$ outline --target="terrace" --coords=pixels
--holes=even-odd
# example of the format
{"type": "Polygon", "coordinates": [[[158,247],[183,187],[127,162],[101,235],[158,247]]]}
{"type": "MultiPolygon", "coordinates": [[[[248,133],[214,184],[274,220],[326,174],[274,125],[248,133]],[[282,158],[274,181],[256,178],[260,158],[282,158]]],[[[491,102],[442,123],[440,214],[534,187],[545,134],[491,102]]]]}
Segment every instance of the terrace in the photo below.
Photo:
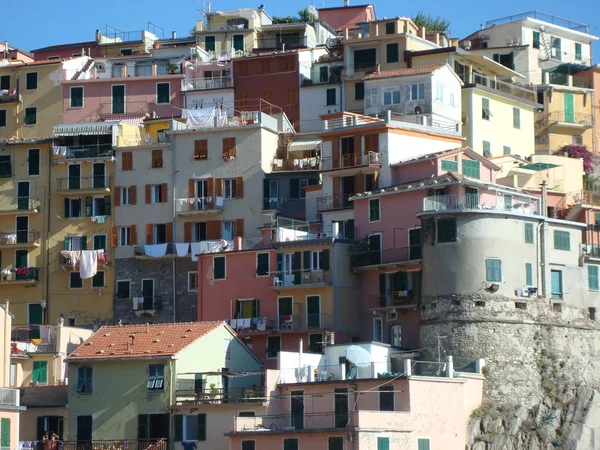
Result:
{"type": "Polygon", "coordinates": [[[182,91],[192,91],[203,90],[218,89],[233,88],[233,80],[231,76],[222,76],[220,77],[210,77],[186,79],[182,80],[182,91]]]}
{"type": "Polygon", "coordinates": [[[229,320],[230,326],[237,332],[241,334],[248,333],[260,333],[308,331],[310,330],[329,329],[332,325],[332,316],[329,314],[306,314],[305,316],[301,315],[261,316],[263,317],[241,318],[233,318],[229,320]]]}
{"type": "Polygon", "coordinates": [[[256,371],[236,372],[225,370],[220,372],[189,372],[177,374],[175,397],[175,405],[193,405],[206,404],[219,405],[237,403],[262,403],[265,398],[265,389],[260,385],[262,372],[256,371]]]}
{"type": "Polygon", "coordinates": [[[495,191],[486,195],[474,194],[448,194],[437,196],[430,196],[423,199],[423,212],[448,210],[457,211],[481,211],[479,212],[493,211],[513,213],[529,215],[540,215],[539,202],[538,198],[521,194],[495,191]]]}

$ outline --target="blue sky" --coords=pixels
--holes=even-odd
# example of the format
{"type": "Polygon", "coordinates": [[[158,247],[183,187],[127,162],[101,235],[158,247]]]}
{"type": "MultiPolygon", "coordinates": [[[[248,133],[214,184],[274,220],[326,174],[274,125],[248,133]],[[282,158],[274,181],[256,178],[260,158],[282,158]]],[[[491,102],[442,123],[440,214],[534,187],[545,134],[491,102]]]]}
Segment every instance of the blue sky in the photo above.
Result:
{"type": "MultiPolygon", "coordinates": [[[[178,36],[187,36],[199,16],[197,11],[202,3],[197,0],[104,0],[100,2],[92,2],[84,0],[30,0],[26,7],[19,0],[3,0],[2,15],[5,19],[0,27],[0,40],[28,50],[53,44],[93,40],[96,28],[105,31],[107,25],[126,31],[145,30],[149,21],[165,29],[165,37],[170,36],[170,31],[177,31],[178,36]]],[[[596,0],[582,0],[571,2],[548,0],[542,6],[541,2],[508,0],[501,2],[481,2],[463,3],[435,0],[429,2],[420,7],[418,2],[410,3],[405,6],[395,0],[381,0],[374,3],[378,18],[398,16],[412,16],[420,10],[449,19],[452,24],[452,36],[461,38],[476,30],[488,20],[537,9],[541,11],[591,25],[591,34],[600,35],[600,2],[596,0]]],[[[291,15],[305,5],[299,2],[269,2],[265,0],[257,0],[253,3],[247,0],[212,0],[212,9],[230,9],[244,7],[258,7],[262,2],[270,15],[291,15]]],[[[317,7],[342,6],[344,0],[314,0],[317,7]]],[[[595,41],[594,62],[600,64],[600,41],[595,41]]],[[[361,0],[350,0],[352,4],[368,3],[361,0]]]]}

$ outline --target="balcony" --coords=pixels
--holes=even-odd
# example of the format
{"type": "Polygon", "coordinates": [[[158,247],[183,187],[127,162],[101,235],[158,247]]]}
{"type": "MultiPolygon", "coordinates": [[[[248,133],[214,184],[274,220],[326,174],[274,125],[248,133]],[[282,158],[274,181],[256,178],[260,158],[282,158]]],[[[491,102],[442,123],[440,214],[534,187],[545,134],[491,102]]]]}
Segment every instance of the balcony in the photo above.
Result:
{"type": "MultiPolygon", "coordinates": [[[[196,389],[192,387],[191,389],[177,389],[175,394],[177,405],[224,404],[257,403],[262,403],[265,398],[265,390],[257,386],[240,387],[230,388],[231,389],[222,388],[196,389]]],[[[188,384],[194,385],[195,380],[183,378],[177,378],[177,386],[188,384]]]]}
{"type": "MultiPolygon", "coordinates": [[[[58,263],[63,271],[73,271],[78,270],[79,260],[74,262],[66,255],[69,254],[65,251],[60,251],[58,258],[58,263]]],[[[103,267],[104,269],[109,270],[110,268],[110,263],[108,260],[108,253],[105,249],[103,252],[98,252],[98,265],[103,267]]]]}
{"type": "Polygon", "coordinates": [[[530,215],[539,215],[539,204],[538,199],[522,196],[518,194],[511,194],[497,193],[497,195],[485,195],[453,194],[427,197],[423,199],[423,211],[442,211],[446,210],[461,211],[477,211],[481,212],[492,211],[530,215]]]}
{"type": "Polygon", "coordinates": [[[385,294],[373,295],[369,296],[369,308],[372,310],[402,308],[415,308],[419,300],[418,295],[415,291],[411,290],[405,291],[395,291],[385,294]]]}
{"type": "Polygon", "coordinates": [[[31,248],[39,246],[38,239],[39,241],[39,232],[32,230],[17,230],[15,231],[0,231],[0,248],[31,248]]]}
{"type": "Polygon", "coordinates": [[[79,160],[98,159],[109,160],[113,158],[115,154],[112,144],[93,144],[82,146],[69,146],[57,147],[60,149],[58,154],[54,155],[59,157],[54,161],[67,160],[79,160]]]}
{"type": "Polygon", "coordinates": [[[15,103],[19,101],[19,96],[18,92],[14,89],[3,89],[5,90],[0,90],[0,104],[13,103],[15,103]]]}
{"type": "MultiPolygon", "coordinates": [[[[460,133],[460,123],[451,120],[443,119],[436,117],[432,114],[402,114],[391,111],[389,123],[393,125],[401,126],[405,124],[415,125],[415,128],[419,128],[426,127],[432,129],[432,131],[460,133]]],[[[381,109],[380,113],[385,114],[385,110],[381,109]]]]}
{"type": "Polygon", "coordinates": [[[337,210],[344,209],[351,209],[353,206],[349,199],[356,194],[344,194],[342,195],[321,197],[317,198],[317,208],[318,212],[324,212],[337,210]]]}
{"type": "Polygon", "coordinates": [[[356,244],[358,248],[350,251],[350,265],[352,269],[372,267],[376,268],[383,265],[389,266],[394,265],[402,266],[412,262],[416,267],[420,266],[420,261],[422,257],[421,250],[421,246],[417,245],[408,247],[400,247],[384,249],[364,249],[359,247],[360,244],[356,244]]]}
{"type": "Polygon", "coordinates": [[[38,213],[39,211],[40,202],[37,198],[26,196],[28,197],[8,197],[0,198],[0,215],[11,215],[15,214],[22,215],[38,213]]]}
{"type": "Polygon", "coordinates": [[[360,62],[355,62],[351,67],[343,69],[342,76],[347,77],[355,77],[357,76],[362,78],[366,75],[373,73],[377,71],[377,63],[372,60],[368,61],[360,62]]]}
{"type": "Polygon", "coordinates": [[[565,86],[571,87],[586,88],[586,89],[590,88],[590,80],[586,78],[578,77],[574,77],[571,75],[554,72],[547,72],[548,77],[544,79],[544,83],[549,84],[565,86]]]}
{"type": "Polygon", "coordinates": [[[182,91],[188,91],[205,90],[218,89],[233,88],[233,82],[231,76],[224,76],[220,77],[212,77],[200,78],[186,79],[182,80],[182,91]]]}
{"type": "Polygon", "coordinates": [[[293,288],[317,287],[331,285],[332,281],[332,272],[328,270],[289,270],[291,271],[280,272],[276,272],[272,274],[270,286],[274,289],[279,290],[283,290],[293,288]]]}
{"type": "Polygon", "coordinates": [[[321,157],[308,157],[306,158],[274,158],[272,162],[272,171],[276,172],[295,171],[293,172],[302,171],[314,171],[319,170],[321,162],[321,157]]]}
{"type": "Polygon", "coordinates": [[[13,337],[11,337],[11,355],[25,357],[32,353],[52,353],[56,352],[56,347],[55,342],[46,341],[42,341],[39,337],[40,334],[38,330],[23,329],[19,330],[13,330],[13,337]]]}
{"type": "Polygon", "coordinates": [[[221,195],[216,197],[183,198],[176,199],[176,211],[178,215],[183,216],[208,215],[215,215],[222,214],[224,207],[224,199],[221,195]]]}
{"type": "Polygon", "coordinates": [[[256,39],[256,43],[255,50],[285,50],[303,48],[308,47],[308,39],[306,36],[294,35],[277,35],[270,37],[261,37],[256,39]]]}
{"type": "Polygon", "coordinates": [[[38,276],[39,268],[33,267],[24,267],[26,268],[6,269],[2,270],[0,276],[0,285],[5,284],[23,284],[38,283],[38,276]]]}
{"type": "Polygon", "coordinates": [[[133,297],[130,299],[132,303],[132,309],[135,314],[139,316],[143,314],[149,314],[154,315],[156,311],[162,310],[163,300],[161,296],[142,296],[138,297],[133,297]]]}
{"type": "Polygon", "coordinates": [[[62,195],[66,195],[74,193],[81,194],[105,194],[110,192],[111,180],[111,176],[95,176],[91,177],[79,177],[57,178],[57,192],[62,195]]]}
{"type": "Polygon", "coordinates": [[[567,114],[563,111],[555,111],[543,115],[543,116],[536,121],[536,132],[541,133],[545,128],[560,127],[567,127],[581,130],[591,128],[593,124],[593,119],[591,114],[581,113],[577,113],[567,114]]]}
{"type": "Polygon", "coordinates": [[[20,406],[20,392],[18,389],[4,388],[0,388],[0,406],[20,406]]]}
{"type": "Polygon", "coordinates": [[[318,329],[328,329],[332,326],[331,315],[327,314],[307,314],[306,317],[298,315],[266,316],[250,318],[236,318],[228,320],[230,325],[237,333],[243,334],[250,333],[297,332],[318,329]]]}
{"type": "Polygon", "coordinates": [[[84,441],[80,440],[76,441],[60,441],[57,447],[61,450],[169,450],[168,442],[166,438],[162,438],[160,439],[140,439],[118,440],[96,440],[84,441]]]}
{"type": "Polygon", "coordinates": [[[287,414],[268,415],[255,417],[235,417],[232,434],[246,434],[259,433],[263,435],[270,432],[275,432],[279,434],[283,432],[298,433],[298,430],[326,430],[339,429],[342,433],[354,427],[352,417],[356,412],[351,412],[344,414],[337,414],[333,412],[329,412],[311,413],[305,412],[301,416],[287,414]]]}
{"type": "Polygon", "coordinates": [[[328,157],[322,158],[321,163],[320,171],[335,171],[339,173],[339,176],[348,176],[353,175],[359,172],[364,173],[373,173],[381,168],[381,154],[377,152],[369,152],[367,153],[352,153],[333,158],[335,157],[328,157]]]}
{"type": "Polygon", "coordinates": [[[279,197],[277,198],[263,198],[263,202],[262,209],[264,211],[274,211],[281,210],[285,202],[284,198],[279,197]]]}
{"type": "Polygon", "coordinates": [[[323,130],[325,131],[358,126],[379,123],[383,123],[384,119],[349,113],[344,113],[342,117],[327,119],[323,121],[323,130]]]}
{"type": "Polygon", "coordinates": [[[519,99],[534,103],[537,103],[537,93],[533,90],[511,83],[500,81],[490,77],[475,73],[467,72],[469,73],[459,73],[458,75],[465,84],[462,88],[469,88],[475,85],[482,86],[519,99]]]}

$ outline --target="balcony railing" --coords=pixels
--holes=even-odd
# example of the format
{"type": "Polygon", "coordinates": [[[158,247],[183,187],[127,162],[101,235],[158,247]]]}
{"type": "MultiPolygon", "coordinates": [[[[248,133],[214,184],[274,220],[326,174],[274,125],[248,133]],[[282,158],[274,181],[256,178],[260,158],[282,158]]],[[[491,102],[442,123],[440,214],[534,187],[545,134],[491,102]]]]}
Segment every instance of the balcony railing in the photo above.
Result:
{"type": "Polygon", "coordinates": [[[18,230],[14,231],[0,231],[0,245],[13,245],[17,246],[21,244],[34,244],[39,238],[39,232],[32,230],[18,230]]]}
{"type": "Polygon", "coordinates": [[[185,91],[203,90],[216,89],[221,89],[233,87],[232,76],[223,76],[221,77],[210,77],[202,78],[186,79],[182,80],[182,90],[185,91]]]}
{"type": "Polygon", "coordinates": [[[29,282],[33,282],[38,281],[38,275],[39,269],[35,267],[24,267],[26,268],[8,269],[4,269],[0,271],[0,284],[14,283],[29,282]]]}
{"type": "Polygon", "coordinates": [[[476,194],[471,195],[451,194],[440,196],[432,196],[424,198],[423,203],[423,211],[429,211],[452,210],[469,210],[484,211],[488,210],[509,212],[535,215],[539,214],[539,205],[537,199],[520,196],[517,194],[512,195],[508,194],[497,195],[496,197],[483,198],[476,194]]]}
{"type": "Polygon", "coordinates": [[[132,303],[132,310],[137,311],[162,310],[163,300],[161,296],[141,296],[139,297],[133,297],[130,299],[132,303]]]}
{"type": "Polygon", "coordinates": [[[281,197],[277,197],[275,198],[263,198],[263,204],[262,209],[263,211],[274,210],[280,210],[285,201],[285,199],[281,197]]]}
{"type": "Polygon", "coordinates": [[[20,406],[20,393],[18,389],[4,388],[0,388],[0,406],[20,406]]]}
{"type": "Polygon", "coordinates": [[[369,296],[369,308],[374,309],[413,306],[417,304],[418,296],[416,292],[412,290],[407,290],[405,291],[398,291],[390,292],[386,294],[374,295],[369,296]]]}
{"type": "Polygon", "coordinates": [[[565,111],[554,111],[544,115],[537,121],[539,125],[543,127],[544,125],[548,126],[559,123],[562,124],[572,124],[575,126],[581,126],[587,128],[591,128],[593,123],[593,119],[591,114],[581,113],[565,114],[565,111]]]}
{"type": "MultiPolygon", "coordinates": [[[[287,414],[270,415],[255,417],[234,417],[234,433],[274,432],[317,429],[329,429],[340,428],[341,430],[354,426],[352,418],[355,412],[350,412],[343,414],[337,414],[333,412],[323,413],[305,413],[297,415],[287,414]]],[[[350,403],[350,396],[347,401],[350,403]]]]}
{"type": "Polygon", "coordinates": [[[330,130],[374,123],[379,123],[383,122],[383,119],[359,115],[349,114],[350,115],[345,115],[341,118],[329,119],[323,121],[323,130],[330,130]]]}
{"type": "Polygon", "coordinates": [[[57,155],[59,159],[68,159],[75,160],[80,159],[109,158],[114,157],[114,149],[112,144],[98,144],[96,145],[72,146],[66,146],[66,153],[57,155]]]}
{"type": "Polygon", "coordinates": [[[348,199],[356,194],[343,194],[343,195],[320,197],[317,200],[317,208],[318,212],[322,212],[340,209],[352,208],[352,204],[348,199]]]}
{"type": "Polygon", "coordinates": [[[555,85],[567,86],[583,88],[590,88],[590,80],[586,78],[575,77],[565,74],[553,72],[548,72],[548,83],[555,85]]]}
{"type": "Polygon", "coordinates": [[[273,49],[277,50],[297,48],[303,48],[307,46],[307,38],[304,36],[287,36],[283,37],[279,36],[274,36],[270,37],[262,37],[256,39],[257,43],[256,48],[261,49],[273,49]]]}
{"type": "Polygon", "coordinates": [[[367,166],[380,167],[381,165],[381,154],[377,152],[369,152],[367,153],[352,153],[340,156],[336,158],[332,157],[328,157],[322,158],[320,170],[332,170],[354,168],[367,166]]]}
{"type": "Polygon", "coordinates": [[[169,446],[166,438],[162,439],[140,439],[118,440],[97,440],[85,441],[81,440],[77,441],[59,441],[57,449],[62,450],[168,450],[169,446]]]}
{"type": "Polygon", "coordinates": [[[0,199],[0,213],[4,212],[21,211],[30,211],[37,210],[40,205],[39,199],[32,197],[4,197],[0,199]]]}
{"type": "Polygon", "coordinates": [[[490,88],[511,96],[523,99],[532,102],[537,103],[537,93],[534,91],[512,83],[509,83],[494,79],[494,78],[475,73],[469,73],[468,74],[460,73],[458,75],[466,85],[472,84],[476,84],[490,88]]]}
{"type": "Polygon", "coordinates": [[[55,342],[45,341],[40,341],[39,334],[40,336],[39,330],[16,330],[16,334],[15,337],[19,336],[19,339],[15,339],[11,338],[11,354],[15,356],[25,356],[30,353],[34,353],[38,352],[43,353],[52,353],[56,351],[56,347],[55,342]]]}
{"type": "Polygon", "coordinates": [[[287,171],[311,171],[318,170],[320,167],[321,157],[310,157],[308,158],[274,158],[272,162],[272,172],[287,171]]]}
{"type": "Polygon", "coordinates": [[[307,314],[306,316],[294,315],[267,316],[248,318],[234,318],[229,320],[230,326],[239,333],[265,332],[286,331],[299,331],[311,329],[327,329],[331,327],[331,314],[307,314]]]}
{"type": "Polygon", "coordinates": [[[79,177],[57,178],[57,191],[63,191],[93,190],[96,189],[103,190],[110,188],[111,176],[95,176],[91,177],[79,177]]]}
{"type": "Polygon", "coordinates": [[[350,258],[350,263],[352,268],[362,267],[383,264],[388,264],[401,263],[409,261],[415,261],[420,260],[422,256],[421,248],[420,244],[408,247],[400,247],[384,249],[362,250],[351,251],[350,258]]]}
{"type": "MultiPolygon", "coordinates": [[[[430,114],[421,114],[417,115],[413,114],[403,114],[391,112],[390,117],[391,123],[396,122],[400,122],[420,125],[446,131],[455,132],[460,132],[460,124],[454,121],[441,119],[430,114]]],[[[380,113],[385,114],[385,109],[381,108],[380,113]]]]}
{"type": "Polygon", "coordinates": [[[208,197],[184,198],[176,199],[176,213],[185,213],[205,211],[211,211],[222,212],[224,207],[224,199],[221,195],[217,197],[208,197]]]}
{"type": "Polygon", "coordinates": [[[301,286],[305,286],[327,284],[331,284],[332,280],[332,272],[328,270],[288,270],[290,271],[275,272],[272,274],[271,281],[271,286],[275,288],[301,286]]]}
{"type": "Polygon", "coordinates": [[[20,99],[19,98],[18,92],[14,89],[8,89],[4,90],[0,90],[0,104],[5,103],[9,103],[16,102],[20,99]]]}
{"type": "MultiPolygon", "coordinates": [[[[220,388],[198,389],[176,389],[176,404],[181,405],[216,404],[250,403],[253,402],[263,402],[265,395],[264,389],[257,386],[249,387],[237,387],[228,389],[220,388]]],[[[186,379],[177,379],[178,385],[182,381],[189,381],[186,379]]]]}

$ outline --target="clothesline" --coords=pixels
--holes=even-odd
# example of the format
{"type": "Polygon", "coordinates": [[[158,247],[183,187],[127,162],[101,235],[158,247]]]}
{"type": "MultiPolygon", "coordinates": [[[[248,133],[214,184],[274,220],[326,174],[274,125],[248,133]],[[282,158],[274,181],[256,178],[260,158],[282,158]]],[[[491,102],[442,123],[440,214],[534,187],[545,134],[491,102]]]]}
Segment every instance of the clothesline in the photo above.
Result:
{"type": "MultiPolygon", "coordinates": [[[[178,257],[186,257],[191,251],[191,258],[192,262],[198,262],[198,254],[209,253],[215,253],[228,250],[233,248],[233,241],[222,240],[205,241],[188,243],[174,243],[175,252],[178,257]]],[[[168,248],[168,244],[164,243],[165,244],[148,244],[144,245],[144,254],[149,257],[160,258],[166,256],[168,248]]]]}

